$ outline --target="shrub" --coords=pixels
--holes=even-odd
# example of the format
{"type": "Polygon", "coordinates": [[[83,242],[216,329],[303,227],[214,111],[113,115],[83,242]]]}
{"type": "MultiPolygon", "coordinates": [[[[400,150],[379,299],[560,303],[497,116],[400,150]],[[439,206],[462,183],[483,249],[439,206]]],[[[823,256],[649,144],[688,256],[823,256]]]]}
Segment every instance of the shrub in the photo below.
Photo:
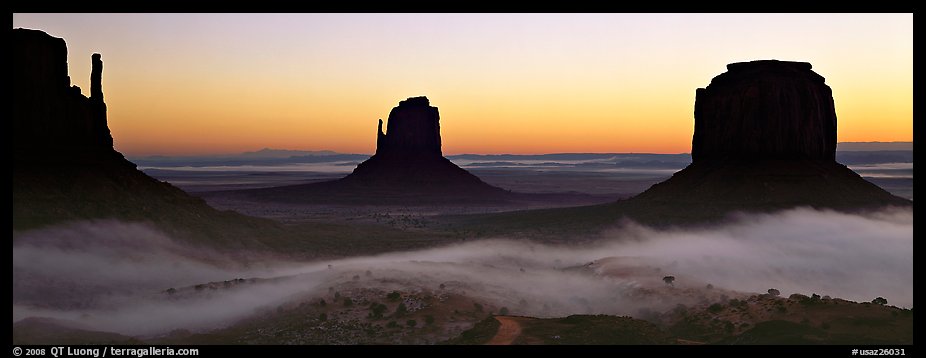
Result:
{"type": "Polygon", "coordinates": [[[409,327],[414,327],[418,324],[417,323],[414,319],[409,319],[411,320],[406,321],[406,325],[409,327]]]}
{"type": "Polygon", "coordinates": [[[884,298],[879,296],[879,297],[876,298],[872,300],[872,303],[880,305],[885,305],[889,302],[884,298]]]}
{"type": "Polygon", "coordinates": [[[425,324],[429,325],[433,324],[435,320],[433,316],[431,315],[427,315],[423,318],[425,319],[425,324]]]}
{"type": "Polygon", "coordinates": [[[386,327],[391,328],[396,328],[398,326],[396,322],[397,321],[391,321],[387,323],[386,327]]]}
{"type": "Polygon", "coordinates": [[[397,307],[394,314],[396,317],[400,317],[404,315],[408,312],[406,305],[404,303],[400,303],[397,307]]]}
{"type": "Polygon", "coordinates": [[[326,313],[321,313],[318,318],[319,318],[320,321],[327,321],[327,317],[328,318],[326,313]]]}
{"type": "Polygon", "coordinates": [[[714,288],[715,287],[711,284],[707,284],[706,287],[706,289],[710,290],[714,288]]]}
{"type": "Polygon", "coordinates": [[[377,303],[374,302],[370,307],[371,312],[370,315],[371,318],[382,318],[384,313],[385,313],[388,308],[386,305],[377,303]]]}
{"type": "Polygon", "coordinates": [[[769,295],[774,296],[778,296],[780,295],[780,291],[776,289],[772,288],[771,288],[767,291],[769,295]]]}
{"type": "Polygon", "coordinates": [[[723,310],[723,306],[722,305],[718,303],[714,303],[708,307],[708,311],[712,313],[718,313],[722,311],[723,310]]]}
{"type": "Polygon", "coordinates": [[[321,299],[319,302],[319,306],[324,307],[328,304],[327,303],[324,299],[321,299]]]}
{"type": "Polygon", "coordinates": [[[508,315],[509,311],[510,310],[506,307],[502,307],[499,311],[499,314],[502,315],[508,315]]]}
{"type": "Polygon", "coordinates": [[[343,302],[343,304],[345,307],[349,307],[353,305],[353,301],[349,298],[345,298],[343,302]]]}
{"type": "Polygon", "coordinates": [[[388,294],[387,294],[386,298],[391,301],[396,301],[400,299],[401,297],[400,293],[396,292],[398,291],[394,291],[388,294]]]}
{"type": "Polygon", "coordinates": [[[673,276],[665,276],[663,279],[664,282],[668,285],[673,285],[674,280],[675,282],[675,277],[673,276]]]}
{"type": "Polygon", "coordinates": [[[473,305],[475,309],[477,312],[481,312],[483,311],[483,307],[482,305],[478,303],[474,303],[473,305]]]}

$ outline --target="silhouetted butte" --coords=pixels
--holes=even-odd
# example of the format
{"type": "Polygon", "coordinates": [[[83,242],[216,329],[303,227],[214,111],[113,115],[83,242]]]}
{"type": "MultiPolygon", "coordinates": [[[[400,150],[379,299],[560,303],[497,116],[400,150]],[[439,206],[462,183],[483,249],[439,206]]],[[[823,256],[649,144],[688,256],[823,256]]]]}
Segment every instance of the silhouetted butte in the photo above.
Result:
{"type": "Polygon", "coordinates": [[[602,205],[473,217],[472,221],[483,226],[488,234],[527,228],[543,236],[558,232],[593,231],[616,223],[619,218],[626,217],[651,225],[664,226],[723,222],[733,212],[768,212],[796,207],[828,208],[844,211],[862,211],[891,206],[912,207],[912,201],[895,196],[863,178],[835,160],[836,140],[836,116],[832,91],[823,77],[813,71],[810,63],[770,60],[728,64],[726,72],[715,77],[707,87],[696,90],[691,164],[668,179],[629,199],[602,205]]]}
{"type": "Polygon", "coordinates": [[[416,204],[449,203],[480,203],[503,202],[513,197],[512,193],[490,185],[443,157],[441,150],[441,140],[438,108],[431,106],[427,97],[411,97],[400,102],[389,114],[386,133],[383,129],[383,120],[379,119],[376,151],[373,156],[358,165],[352,173],[341,179],[326,182],[260,189],[237,191],[235,195],[242,195],[263,200],[308,203],[416,204]]]}
{"type": "Polygon", "coordinates": [[[72,86],[68,74],[67,47],[63,39],[50,36],[43,31],[19,28],[11,30],[13,46],[9,55],[12,60],[13,138],[13,231],[26,230],[75,220],[106,219],[152,223],[173,236],[230,249],[245,247],[265,247],[261,239],[284,233],[279,225],[269,220],[249,217],[240,214],[215,210],[199,198],[193,197],[173,186],[145,175],[113,147],[113,139],[107,124],[107,114],[102,87],[103,62],[100,54],[92,54],[91,65],[90,97],[85,97],[77,86],[72,86]]]}

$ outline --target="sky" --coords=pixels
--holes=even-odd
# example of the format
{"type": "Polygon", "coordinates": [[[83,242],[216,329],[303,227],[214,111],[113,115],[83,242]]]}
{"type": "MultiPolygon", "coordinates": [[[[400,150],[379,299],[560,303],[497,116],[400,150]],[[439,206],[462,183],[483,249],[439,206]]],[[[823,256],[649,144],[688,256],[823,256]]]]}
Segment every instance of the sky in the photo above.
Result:
{"type": "Polygon", "coordinates": [[[194,155],[242,152],[268,148],[373,153],[378,118],[387,119],[390,109],[407,97],[426,95],[440,111],[443,154],[484,153],[627,152],[690,153],[695,89],[707,86],[729,63],[763,59],[808,61],[832,89],[838,118],[837,141],[913,141],[913,14],[13,14],[13,27],[39,29],[67,41],[70,78],[88,96],[91,53],[100,52],[104,61],[103,88],[116,149],[127,155],[194,155]]]}

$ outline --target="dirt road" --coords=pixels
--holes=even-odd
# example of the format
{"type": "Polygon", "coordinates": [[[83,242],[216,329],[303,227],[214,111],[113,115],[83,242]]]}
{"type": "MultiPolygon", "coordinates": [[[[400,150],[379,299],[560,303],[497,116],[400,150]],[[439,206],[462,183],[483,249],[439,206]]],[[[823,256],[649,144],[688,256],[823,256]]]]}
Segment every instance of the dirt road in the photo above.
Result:
{"type": "Polygon", "coordinates": [[[496,335],[485,344],[489,345],[509,345],[522,333],[521,325],[514,318],[507,316],[495,316],[495,318],[500,324],[496,335]]]}

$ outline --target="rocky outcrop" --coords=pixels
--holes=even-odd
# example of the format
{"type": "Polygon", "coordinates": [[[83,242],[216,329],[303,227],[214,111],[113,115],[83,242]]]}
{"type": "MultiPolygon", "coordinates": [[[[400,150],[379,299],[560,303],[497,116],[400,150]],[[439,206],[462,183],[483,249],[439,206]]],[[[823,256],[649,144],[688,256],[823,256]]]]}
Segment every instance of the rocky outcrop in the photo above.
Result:
{"type": "Polygon", "coordinates": [[[351,174],[339,180],[310,184],[240,191],[239,194],[262,200],[308,203],[315,202],[355,203],[360,204],[401,204],[406,205],[448,203],[502,202],[512,197],[512,193],[490,185],[442,156],[438,108],[431,106],[429,100],[424,96],[409,98],[400,102],[389,114],[386,132],[384,134],[382,118],[378,123],[376,152],[371,158],[359,164],[351,174]]]}
{"type": "Polygon", "coordinates": [[[389,156],[442,156],[438,108],[431,106],[426,96],[408,98],[408,100],[400,101],[399,106],[393,108],[389,115],[388,120],[387,134],[382,131],[382,119],[379,120],[376,155],[389,156]]]}
{"type": "Polygon", "coordinates": [[[388,118],[387,133],[382,132],[382,120],[379,120],[376,153],[369,159],[358,165],[354,172],[342,180],[348,182],[357,182],[371,186],[389,186],[404,190],[420,188],[427,188],[435,190],[448,189],[455,187],[468,187],[486,189],[490,188],[495,189],[442,156],[438,108],[430,106],[429,100],[424,96],[408,98],[392,109],[388,118]]]}
{"type": "Polygon", "coordinates": [[[248,217],[232,212],[220,212],[210,207],[201,199],[190,196],[178,188],[145,175],[113,148],[113,142],[108,126],[102,87],[103,62],[99,53],[92,56],[90,97],[85,97],[77,86],[71,86],[68,74],[67,49],[64,41],[37,30],[13,29],[12,65],[13,79],[13,219],[14,241],[17,232],[75,220],[112,219],[153,223],[173,237],[224,248],[256,247],[267,248],[260,240],[275,236],[276,241],[287,235],[279,225],[269,220],[248,217]]]}
{"type": "Polygon", "coordinates": [[[637,215],[648,210],[655,217],[666,217],[669,212],[679,217],[721,216],[732,211],[766,211],[801,206],[852,210],[890,205],[912,205],[911,201],[894,196],[835,161],[836,137],[836,116],[831,89],[824,82],[824,78],[812,71],[810,63],[765,60],[730,64],[727,72],[715,77],[707,87],[697,90],[695,109],[695,130],[692,143],[693,163],[664,182],[655,185],[631,200],[639,207],[637,215]]]}
{"type": "Polygon", "coordinates": [[[460,223],[478,225],[490,237],[512,232],[538,232],[537,236],[558,239],[578,232],[592,234],[611,227],[623,217],[652,226],[671,227],[724,223],[733,213],[752,212],[766,213],[798,207],[808,207],[853,212],[882,209],[887,206],[912,207],[912,201],[895,196],[863,178],[834,159],[836,128],[836,116],[830,89],[807,63],[771,61],[728,64],[728,72],[714,78],[708,88],[698,89],[695,110],[695,131],[692,143],[693,162],[670,178],[631,198],[603,205],[485,215],[461,219],[460,223]]]}
{"type": "Polygon", "coordinates": [[[102,61],[99,53],[92,56],[91,98],[85,97],[78,86],[71,86],[68,74],[67,51],[64,40],[52,37],[41,31],[24,29],[13,29],[13,50],[10,54],[14,70],[12,87],[13,101],[12,122],[15,135],[13,146],[17,157],[29,156],[33,159],[61,154],[65,152],[92,152],[113,153],[113,142],[106,120],[106,106],[103,100],[101,83],[102,61]]]}
{"type": "Polygon", "coordinates": [[[734,158],[747,159],[789,159],[834,160],[836,147],[836,117],[831,88],[824,83],[824,78],[813,71],[810,63],[770,60],[728,64],[726,72],[715,77],[708,86],[697,90],[694,113],[695,127],[692,145],[693,162],[699,162],[734,158]]]}

